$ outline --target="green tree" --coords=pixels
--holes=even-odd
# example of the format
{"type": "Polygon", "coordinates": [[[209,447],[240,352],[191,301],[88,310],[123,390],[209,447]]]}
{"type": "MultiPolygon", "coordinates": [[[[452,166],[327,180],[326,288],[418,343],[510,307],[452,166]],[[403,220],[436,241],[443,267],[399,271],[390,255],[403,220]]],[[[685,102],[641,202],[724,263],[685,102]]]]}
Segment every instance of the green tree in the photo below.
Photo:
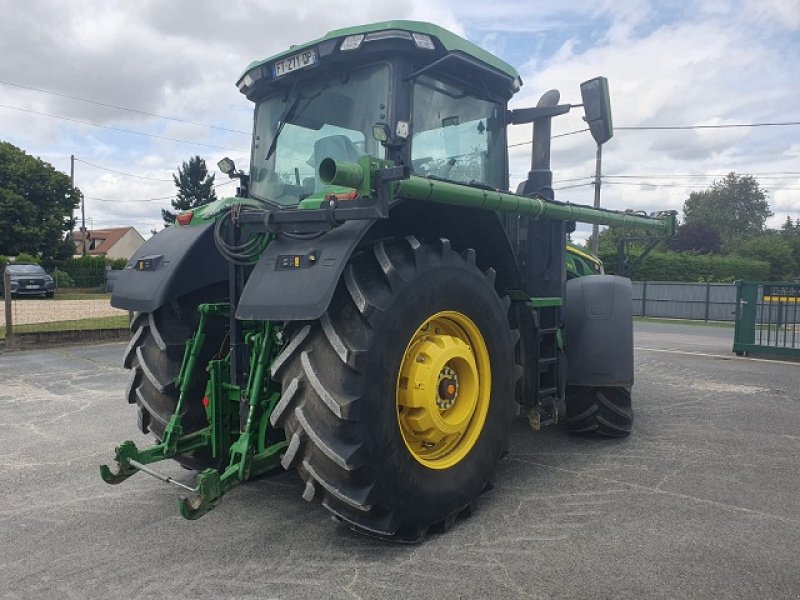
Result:
{"type": "Polygon", "coordinates": [[[176,198],[171,201],[172,208],[177,212],[162,209],[162,217],[167,227],[174,223],[178,212],[183,212],[207,204],[216,200],[216,196],[213,186],[215,176],[209,174],[204,160],[199,156],[194,156],[187,162],[183,162],[177,174],[172,177],[178,190],[176,198]]]}
{"type": "Polygon", "coordinates": [[[732,172],[721,180],[716,182],[706,190],[698,192],[692,192],[684,205],[684,222],[688,225],[696,225],[713,229],[719,233],[724,246],[734,240],[760,233],[764,230],[766,220],[773,215],[768,204],[766,190],[762,190],[754,176],[742,175],[732,172]]]}
{"type": "Polygon", "coordinates": [[[753,237],[738,245],[736,251],[737,255],[747,258],[766,261],[770,264],[770,280],[780,280],[790,278],[797,269],[797,264],[794,258],[792,245],[784,237],[773,231],[753,237]]]}
{"type": "Polygon", "coordinates": [[[73,210],[78,206],[81,196],[80,190],[71,186],[69,177],[53,168],[50,164],[28,154],[10,143],[0,142],[0,254],[14,255],[25,253],[39,256],[46,261],[65,259],[72,255],[74,250],[72,242],[66,239],[65,232],[71,231],[74,225],[73,210]]]}
{"type": "Polygon", "coordinates": [[[720,252],[721,248],[721,240],[719,232],[712,228],[698,224],[683,224],[678,227],[676,234],[669,242],[669,246],[670,250],[680,252],[696,252],[702,254],[716,254],[720,252]]]}
{"type": "MultiPolygon", "coordinates": [[[[616,253],[617,249],[617,245],[620,240],[624,240],[628,241],[628,248],[635,252],[643,249],[652,241],[664,236],[649,229],[633,227],[607,227],[601,229],[599,235],[599,253],[607,255],[616,253]]],[[[667,244],[667,240],[661,238],[655,249],[664,249],[667,244]]],[[[593,235],[590,235],[587,240],[586,247],[590,249],[592,248],[593,235]]]]}
{"type": "Polygon", "coordinates": [[[784,223],[781,227],[782,234],[789,236],[800,235],[800,218],[798,218],[796,222],[793,222],[790,216],[788,214],[784,223]]]}
{"type": "Polygon", "coordinates": [[[781,229],[780,234],[781,238],[787,242],[792,249],[793,257],[795,265],[795,275],[800,275],[800,217],[793,222],[788,215],[781,229]]]}

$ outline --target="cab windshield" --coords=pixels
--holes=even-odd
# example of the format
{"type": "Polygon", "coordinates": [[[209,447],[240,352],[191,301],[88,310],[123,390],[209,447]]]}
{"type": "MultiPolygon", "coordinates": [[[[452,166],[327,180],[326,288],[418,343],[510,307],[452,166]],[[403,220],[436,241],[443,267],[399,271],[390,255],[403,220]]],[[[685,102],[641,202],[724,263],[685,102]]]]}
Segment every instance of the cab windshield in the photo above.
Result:
{"type": "Polygon", "coordinates": [[[372,126],[377,122],[387,122],[390,91],[389,67],[385,65],[373,65],[308,84],[302,83],[258,103],[256,111],[256,124],[251,171],[250,192],[256,198],[283,205],[291,205],[316,192],[324,192],[327,187],[318,178],[318,166],[323,159],[329,157],[339,160],[353,162],[365,154],[383,159],[384,149],[372,136],[372,126]]]}

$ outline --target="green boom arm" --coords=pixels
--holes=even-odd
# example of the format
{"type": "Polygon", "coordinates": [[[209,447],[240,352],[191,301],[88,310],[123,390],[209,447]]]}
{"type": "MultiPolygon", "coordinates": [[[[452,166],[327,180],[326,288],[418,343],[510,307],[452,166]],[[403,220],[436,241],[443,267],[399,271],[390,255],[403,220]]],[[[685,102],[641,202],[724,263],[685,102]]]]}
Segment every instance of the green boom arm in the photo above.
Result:
{"type": "MultiPolygon", "coordinates": [[[[595,208],[589,206],[551,201],[538,197],[530,197],[416,176],[412,176],[394,183],[394,197],[452,205],[543,217],[558,220],[571,221],[619,227],[635,227],[655,230],[665,235],[674,235],[676,226],[675,212],[669,211],[652,216],[595,208]]],[[[323,183],[367,190],[373,178],[360,164],[341,162],[327,157],[320,165],[320,177],[323,183]]]]}

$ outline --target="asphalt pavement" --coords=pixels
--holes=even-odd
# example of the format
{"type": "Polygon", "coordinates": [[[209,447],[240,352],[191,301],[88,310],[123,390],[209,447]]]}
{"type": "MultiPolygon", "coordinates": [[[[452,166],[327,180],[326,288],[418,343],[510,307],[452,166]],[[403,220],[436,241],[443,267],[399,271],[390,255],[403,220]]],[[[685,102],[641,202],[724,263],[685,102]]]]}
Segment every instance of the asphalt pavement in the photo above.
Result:
{"type": "MultiPolygon", "coordinates": [[[[797,598],[800,591],[800,364],[739,358],[731,353],[732,329],[651,323],[636,323],[635,431],[629,439],[607,441],[570,438],[560,425],[535,433],[522,418],[513,424],[511,453],[501,464],[493,490],[483,495],[479,511],[447,532],[414,546],[391,545],[360,536],[331,521],[326,510],[302,500],[302,484],[295,473],[282,473],[250,482],[227,495],[213,512],[192,523],[178,516],[176,489],[140,473],[117,487],[104,484],[97,467],[112,458],[113,447],[121,440],[147,441],[135,428],[135,410],[124,402],[127,373],[120,367],[123,343],[0,354],[0,598],[281,598],[797,598]]],[[[157,468],[191,485],[193,474],[168,462],[157,468]]]]}

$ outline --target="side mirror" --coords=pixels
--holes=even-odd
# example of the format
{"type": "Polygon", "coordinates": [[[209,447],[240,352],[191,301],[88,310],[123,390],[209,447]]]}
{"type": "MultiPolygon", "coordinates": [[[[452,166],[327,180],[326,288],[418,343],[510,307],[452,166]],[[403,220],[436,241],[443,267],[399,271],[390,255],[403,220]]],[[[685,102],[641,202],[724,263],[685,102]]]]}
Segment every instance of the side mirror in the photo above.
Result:
{"type": "Polygon", "coordinates": [[[582,83],[580,86],[586,121],[589,126],[591,134],[598,145],[602,145],[613,137],[613,128],[608,81],[605,77],[598,77],[582,83]]]}

